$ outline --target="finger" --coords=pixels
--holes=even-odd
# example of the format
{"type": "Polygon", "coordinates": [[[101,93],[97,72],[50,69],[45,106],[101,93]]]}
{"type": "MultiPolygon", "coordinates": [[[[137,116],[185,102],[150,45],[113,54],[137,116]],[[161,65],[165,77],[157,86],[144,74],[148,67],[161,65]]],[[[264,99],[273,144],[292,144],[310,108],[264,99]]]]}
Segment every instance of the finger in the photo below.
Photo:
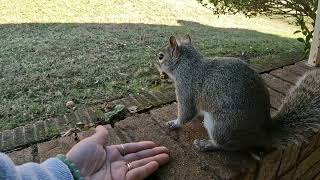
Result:
{"type": "Polygon", "coordinates": [[[169,150],[165,147],[161,146],[163,147],[157,147],[150,149],[148,149],[136,152],[137,153],[131,153],[124,156],[124,160],[127,162],[137,161],[135,160],[137,160],[146,158],[158,155],[159,154],[165,153],[168,154],[169,152],[169,150]]]}
{"type": "Polygon", "coordinates": [[[159,154],[155,156],[142,159],[131,162],[132,168],[133,169],[143,166],[153,161],[156,161],[160,166],[166,164],[169,160],[169,155],[165,153],[161,153],[163,154],[159,154]]]}
{"type": "MultiPolygon", "coordinates": [[[[100,125],[95,128],[97,134],[98,133],[108,134],[107,128],[103,126],[100,125]]],[[[107,127],[109,127],[108,125],[107,127]]]]}
{"type": "Polygon", "coordinates": [[[152,161],[145,165],[132,170],[127,172],[126,179],[129,180],[142,180],[146,178],[156,171],[159,167],[159,165],[156,161],[152,161]]]}
{"type": "Polygon", "coordinates": [[[100,125],[96,127],[96,131],[94,135],[90,137],[99,144],[103,146],[107,144],[108,140],[108,132],[106,128],[100,125]]]}
{"type": "MultiPolygon", "coordinates": [[[[126,154],[134,153],[140,151],[147,149],[151,149],[157,146],[154,142],[150,141],[140,141],[142,142],[130,143],[123,144],[123,146],[125,149],[126,154]]],[[[119,152],[122,152],[123,150],[121,146],[120,145],[116,145],[116,149],[117,148],[119,152]]]]}

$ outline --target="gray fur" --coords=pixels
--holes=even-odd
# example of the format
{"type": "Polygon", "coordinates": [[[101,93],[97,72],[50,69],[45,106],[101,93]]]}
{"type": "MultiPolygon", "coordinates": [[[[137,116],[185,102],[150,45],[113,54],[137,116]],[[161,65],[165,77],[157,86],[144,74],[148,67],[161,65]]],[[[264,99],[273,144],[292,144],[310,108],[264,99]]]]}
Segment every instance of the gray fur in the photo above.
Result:
{"type": "Polygon", "coordinates": [[[169,77],[175,81],[176,93],[178,105],[178,119],[168,122],[169,128],[173,129],[181,127],[185,123],[190,121],[201,112],[208,112],[212,117],[213,125],[211,130],[208,130],[210,140],[195,140],[195,145],[201,150],[241,150],[253,147],[271,147],[273,142],[276,147],[281,147],[291,142],[295,142],[303,140],[305,136],[311,134],[308,130],[318,130],[320,124],[319,120],[320,98],[320,75],[315,73],[307,74],[308,78],[301,81],[300,84],[288,97],[275,118],[277,120],[274,124],[270,115],[270,103],[268,91],[262,78],[244,62],[236,58],[226,58],[206,59],[201,56],[191,43],[191,39],[187,37],[176,42],[178,43],[171,43],[176,39],[171,37],[169,45],[163,49],[160,53],[163,57],[157,66],[159,70],[165,72],[169,77]],[[306,90],[308,86],[311,90],[306,90]]]}
{"type": "Polygon", "coordinates": [[[320,129],[320,68],[307,73],[297,82],[296,86],[292,88],[274,118],[273,128],[271,129],[272,143],[274,147],[281,147],[283,148],[290,144],[298,144],[309,139],[312,135],[320,129]]]}

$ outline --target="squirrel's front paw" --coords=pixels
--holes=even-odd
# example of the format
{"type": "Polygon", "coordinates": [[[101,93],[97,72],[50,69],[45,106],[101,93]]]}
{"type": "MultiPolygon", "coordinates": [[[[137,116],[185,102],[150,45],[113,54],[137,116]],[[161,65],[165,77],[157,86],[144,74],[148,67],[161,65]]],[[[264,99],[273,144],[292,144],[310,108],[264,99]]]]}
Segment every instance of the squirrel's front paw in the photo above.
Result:
{"type": "Polygon", "coordinates": [[[173,120],[171,121],[170,121],[166,123],[168,127],[170,130],[174,130],[179,128],[182,126],[178,123],[176,122],[179,120],[173,120]]]}

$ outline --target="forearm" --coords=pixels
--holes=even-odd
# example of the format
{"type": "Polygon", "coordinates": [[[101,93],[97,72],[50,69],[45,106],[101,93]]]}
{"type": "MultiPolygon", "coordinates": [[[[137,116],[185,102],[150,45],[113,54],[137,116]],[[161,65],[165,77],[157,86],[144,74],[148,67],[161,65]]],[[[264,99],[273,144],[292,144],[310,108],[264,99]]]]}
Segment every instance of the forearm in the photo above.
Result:
{"type": "Polygon", "coordinates": [[[178,121],[182,123],[183,124],[187,122],[192,120],[197,114],[197,111],[194,99],[194,95],[192,94],[191,93],[191,89],[189,89],[190,85],[188,84],[184,84],[180,86],[184,86],[186,88],[177,88],[176,91],[177,100],[178,108],[178,121]]]}
{"type": "Polygon", "coordinates": [[[11,159],[9,157],[2,153],[0,153],[0,179],[36,179],[59,180],[71,180],[74,178],[73,177],[67,165],[66,166],[63,162],[56,158],[51,158],[47,160],[40,164],[30,162],[19,166],[15,166],[11,159]]]}
{"type": "Polygon", "coordinates": [[[196,107],[195,107],[193,102],[192,101],[184,100],[186,101],[182,101],[178,102],[178,119],[183,123],[190,121],[197,115],[196,107]]]}

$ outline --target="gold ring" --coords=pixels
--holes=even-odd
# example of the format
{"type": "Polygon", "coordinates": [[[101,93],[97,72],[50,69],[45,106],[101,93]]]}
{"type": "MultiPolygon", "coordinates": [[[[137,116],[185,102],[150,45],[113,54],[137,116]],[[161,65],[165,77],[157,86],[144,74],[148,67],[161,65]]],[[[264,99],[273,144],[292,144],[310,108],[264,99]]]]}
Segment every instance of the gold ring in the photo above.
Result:
{"type": "Polygon", "coordinates": [[[120,145],[122,149],[122,155],[126,155],[126,150],[123,144],[120,144],[120,145]]]}
{"type": "Polygon", "coordinates": [[[133,167],[131,163],[127,163],[128,172],[129,171],[132,169],[133,169],[133,167]]]}

